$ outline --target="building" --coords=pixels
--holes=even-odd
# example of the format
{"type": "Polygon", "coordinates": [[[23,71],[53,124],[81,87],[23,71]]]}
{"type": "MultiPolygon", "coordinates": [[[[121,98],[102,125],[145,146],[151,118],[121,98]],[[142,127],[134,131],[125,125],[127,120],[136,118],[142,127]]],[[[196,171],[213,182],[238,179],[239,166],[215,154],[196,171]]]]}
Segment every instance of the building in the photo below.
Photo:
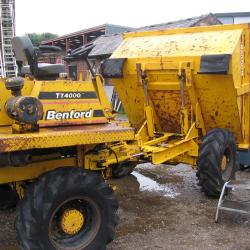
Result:
{"type": "MultiPolygon", "coordinates": [[[[97,68],[101,60],[110,57],[114,50],[119,46],[122,41],[122,32],[136,31],[155,30],[198,26],[205,25],[209,25],[222,24],[213,14],[207,14],[196,17],[165,23],[142,27],[135,29],[128,27],[107,24],[73,33],[48,41],[47,41],[42,44],[51,45],[55,45],[61,47],[65,52],[79,47],[84,45],[90,42],[93,42],[95,46],[89,55],[89,59],[91,60],[93,65],[97,68]]],[[[74,79],[78,79],[81,71],[85,79],[87,69],[85,64],[83,60],[77,59],[79,60],[72,61],[66,64],[67,70],[70,77],[74,79]]]]}
{"type": "MultiPolygon", "coordinates": [[[[44,45],[52,45],[57,46],[62,48],[64,55],[73,50],[91,42],[96,40],[99,36],[108,36],[114,34],[120,33],[133,30],[133,28],[129,27],[122,26],[110,24],[105,24],[98,26],[94,27],[65,35],[42,43],[44,45]]],[[[65,63],[67,71],[72,79],[79,79],[80,73],[82,73],[85,80],[87,72],[87,66],[83,60],[70,61],[72,62],[65,63]]],[[[98,60],[93,60],[92,63],[94,64],[98,63],[98,60]]],[[[61,59],[57,58],[57,63],[59,59],[61,59]]]]}
{"type": "Polygon", "coordinates": [[[184,19],[179,20],[165,23],[158,24],[154,25],[146,26],[136,29],[136,31],[158,30],[172,29],[179,28],[191,27],[200,26],[207,26],[212,25],[221,24],[221,23],[215,15],[211,13],[207,14],[195,17],[184,19]]]}
{"type": "Polygon", "coordinates": [[[0,76],[3,77],[11,77],[16,75],[16,64],[14,55],[11,42],[13,37],[15,36],[15,0],[0,0],[0,76]]]}
{"type": "Polygon", "coordinates": [[[214,15],[224,24],[233,24],[246,23],[250,23],[250,12],[235,12],[231,13],[215,13],[214,15]]]}
{"type": "Polygon", "coordinates": [[[130,27],[128,27],[110,24],[106,24],[102,25],[79,31],[62,36],[58,37],[54,39],[43,42],[42,43],[42,44],[49,45],[53,45],[61,47],[64,51],[73,50],[94,40],[98,37],[102,35],[107,35],[119,33],[129,31],[133,29],[130,27]]]}

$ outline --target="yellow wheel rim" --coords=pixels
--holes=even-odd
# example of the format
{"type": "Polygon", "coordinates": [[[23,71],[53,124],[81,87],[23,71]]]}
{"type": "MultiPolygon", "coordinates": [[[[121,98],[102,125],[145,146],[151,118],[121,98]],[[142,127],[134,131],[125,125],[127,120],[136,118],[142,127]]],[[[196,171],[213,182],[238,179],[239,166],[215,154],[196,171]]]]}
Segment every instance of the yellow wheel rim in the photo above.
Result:
{"type": "Polygon", "coordinates": [[[226,169],[227,165],[227,158],[224,154],[221,164],[221,169],[223,173],[226,169]]]}
{"type": "Polygon", "coordinates": [[[77,234],[82,228],[84,225],[85,221],[84,214],[78,210],[76,209],[68,209],[64,211],[61,218],[61,224],[60,222],[61,228],[66,234],[71,235],[77,234]]]}

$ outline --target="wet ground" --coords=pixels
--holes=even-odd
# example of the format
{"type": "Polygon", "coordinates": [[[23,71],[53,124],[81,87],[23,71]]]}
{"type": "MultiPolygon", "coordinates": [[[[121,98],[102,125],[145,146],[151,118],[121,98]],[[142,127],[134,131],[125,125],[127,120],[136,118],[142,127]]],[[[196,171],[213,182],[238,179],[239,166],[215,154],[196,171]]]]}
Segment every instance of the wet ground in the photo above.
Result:
{"type": "MultiPolygon", "coordinates": [[[[249,216],[222,211],[218,225],[214,221],[215,210],[217,205],[217,199],[210,199],[204,196],[197,185],[195,173],[190,166],[181,165],[173,166],[160,166],[156,168],[149,165],[139,165],[133,175],[116,181],[118,187],[116,193],[120,203],[120,222],[114,242],[108,248],[108,250],[132,250],[150,249],[154,250],[163,249],[177,249],[175,250],[188,249],[230,249],[234,250],[239,249],[250,250],[250,216],[249,216]]],[[[248,179],[250,182],[250,171],[245,171],[237,173],[237,179],[248,179]]],[[[246,197],[246,194],[233,192],[232,197],[242,198],[250,200],[250,195],[246,197]]]]}
{"type": "MultiPolygon", "coordinates": [[[[174,249],[178,250],[187,249],[205,249],[218,250],[228,249],[235,250],[239,249],[250,250],[250,216],[226,212],[222,212],[218,224],[214,223],[214,216],[218,200],[205,197],[201,192],[196,183],[195,171],[188,166],[183,165],[171,166],[164,166],[162,165],[155,167],[149,164],[144,164],[138,166],[131,176],[125,178],[111,181],[116,185],[116,195],[120,204],[119,214],[120,220],[115,239],[108,247],[107,250],[143,250],[174,249]]],[[[18,249],[16,245],[14,226],[15,211],[10,211],[6,212],[0,212],[0,250],[14,250],[18,249]]],[[[242,180],[246,179],[250,181],[250,171],[246,171],[237,173],[237,179],[242,180]]],[[[231,196],[238,199],[246,199],[250,200],[250,195],[248,196],[244,193],[236,194],[234,191],[231,196]]]]}

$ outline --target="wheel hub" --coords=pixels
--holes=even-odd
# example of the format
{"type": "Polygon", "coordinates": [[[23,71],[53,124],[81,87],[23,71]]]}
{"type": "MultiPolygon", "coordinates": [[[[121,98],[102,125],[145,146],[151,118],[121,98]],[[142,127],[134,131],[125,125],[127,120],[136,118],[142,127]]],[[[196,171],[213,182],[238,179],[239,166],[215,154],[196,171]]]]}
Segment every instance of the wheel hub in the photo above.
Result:
{"type": "Polygon", "coordinates": [[[68,209],[64,211],[62,215],[60,225],[63,232],[69,235],[73,235],[78,233],[82,228],[84,225],[85,221],[84,214],[78,210],[76,209],[68,209]]]}
{"type": "Polygon", "coordinates": [[[222,159],[221,166],[221,170],[223,173],[226,169],[228,161],[226,156],[224,155],[222,159]]]}

